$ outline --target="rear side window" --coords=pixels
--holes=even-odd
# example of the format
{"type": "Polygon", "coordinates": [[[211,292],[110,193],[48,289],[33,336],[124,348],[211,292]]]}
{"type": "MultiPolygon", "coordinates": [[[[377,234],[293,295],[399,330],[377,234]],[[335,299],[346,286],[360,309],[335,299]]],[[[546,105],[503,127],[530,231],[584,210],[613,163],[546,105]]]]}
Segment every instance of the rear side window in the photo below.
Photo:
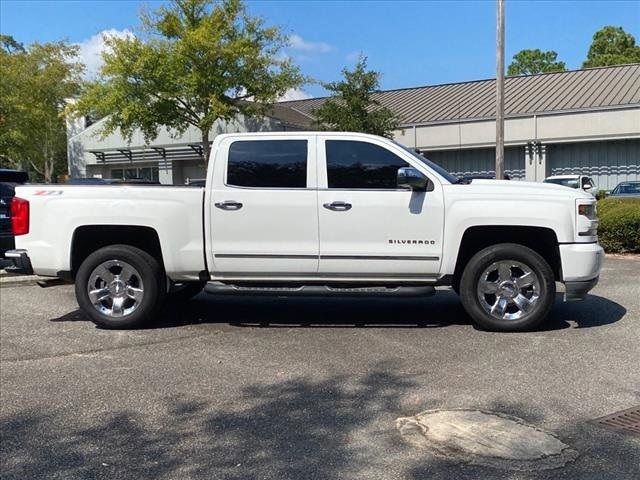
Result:
{"type": "Polygon", "coordinates": [[[365,142],[345,140],[326,140],[326,152],[328,187],[333,188],[358,189],[397,189],[397,173],[399,168],[410,165],[390,151],[377,145],[365,142]]]}
{"type": "Polygon", "coordinates": [[[227,171],[227,184],[234,186],[266,188],[306,188],[307,180],[307,140],[255,140],[251,141],[234,141],[229,148],[227,171]]]}

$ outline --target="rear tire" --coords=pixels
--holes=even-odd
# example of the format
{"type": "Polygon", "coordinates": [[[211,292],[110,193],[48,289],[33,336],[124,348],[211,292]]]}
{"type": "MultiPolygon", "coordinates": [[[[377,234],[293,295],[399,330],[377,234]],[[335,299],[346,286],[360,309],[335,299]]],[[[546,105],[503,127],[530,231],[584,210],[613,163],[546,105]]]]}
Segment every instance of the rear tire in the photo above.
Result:
{"type": "Polygon", "coordinates": [[[111,329],[124,329],[140,327],[151,320],[163,304],[166,296],[165,276],[159,262],[153,257],[144,251],[130,245],[112,245],[95,251],[84,260],[78,270],[75,281],[75,291],[78,304],[85,314],[99,327],[111,329]]]}
{"type": "Polygon", "coordinates": [[[505,243],[492,246],[484,249],[474,255],[465,267],[460,283],[460,297],[466,311],[479,326],[487,330],[506,332],[525,331],[534,329],[547,317],[555,301],[555,281],[552,269],[543,257],[531,249],[521,245],[505,243]]]}

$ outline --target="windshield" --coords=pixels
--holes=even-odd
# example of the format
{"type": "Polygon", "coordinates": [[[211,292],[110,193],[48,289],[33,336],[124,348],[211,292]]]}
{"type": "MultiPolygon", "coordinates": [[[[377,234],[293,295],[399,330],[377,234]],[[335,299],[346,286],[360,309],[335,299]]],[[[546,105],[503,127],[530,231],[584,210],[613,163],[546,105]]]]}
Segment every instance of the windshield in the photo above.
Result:
{"type": "Polygon", "coordinates": [[[433,170],[452,184],[459,183],[459,178],[450,173],[445,169],[439,165],[433,162],[420,153],[418,153],[413,149],[400,144],[396,142],[393,142],[408,152],[417,159],[429,166],[433,170]]]}
{"type": "Polygon", "coordinates": [[[578,179],[576,178],[548,178],[544,180],[544,183],[551,183],[560,185],[572,188],[579,188],[578,185],[578,179]]]}
{"type": "Polygon", "coordinates": [[[615,194],[640,194],[640,182],[630,182],[628,183],[622,183],[616,186],[612,193],[615,194]]]}

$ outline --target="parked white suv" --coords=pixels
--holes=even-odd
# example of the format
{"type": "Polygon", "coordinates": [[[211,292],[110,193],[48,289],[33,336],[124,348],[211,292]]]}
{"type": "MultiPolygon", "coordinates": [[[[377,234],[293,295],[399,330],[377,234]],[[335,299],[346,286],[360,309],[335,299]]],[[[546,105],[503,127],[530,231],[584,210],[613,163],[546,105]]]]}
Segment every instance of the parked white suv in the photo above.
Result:
{"type": "Polygon", "coordinates": [[[572,190],[556,185],[495,180],[474,180],[471,184],[462,183],[434,163],[388,139],[358,133],[290,132],[219,135],[212,144],[205,188],[162,186],[18,186],[11,211],[17,250],[9,252],[17,268],[28,273],[74,280],[79,307],[98,325],[111,328],[132,327],[153,319],[167,296],[189,297],[204,289],[211,293],[241,295],[276,294],[282,296],[294,295],[431,294],[437,285],[449,285],[459,293],[467,313],[483,328],[506,331],[532,329],[546,317],[555,301],[556,281],[564,283],[568,300],[582,298],[597,282],[604,253],[597,242],[596,200],[581,190],[572,190]]]}
{"type": "Polygon", "coordinates": [[[593,181],[590,177],[582,175],[556,175],[548,177],[544,180],[544,183],[551,183],[577,189],[581,189],[586,192],[593,194],[595,189],[595,185],[593,181]]]}

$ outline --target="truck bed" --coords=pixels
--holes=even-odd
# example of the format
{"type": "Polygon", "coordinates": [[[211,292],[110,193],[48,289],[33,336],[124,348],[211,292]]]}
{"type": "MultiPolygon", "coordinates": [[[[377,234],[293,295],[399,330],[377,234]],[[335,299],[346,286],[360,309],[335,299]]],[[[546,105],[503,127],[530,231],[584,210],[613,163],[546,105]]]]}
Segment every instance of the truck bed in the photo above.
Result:
{"type": "Polygon", "coordinates": [[[36,274],[58,276],[61,264],[71,271],[69,251],[61,249],[62,245],[72,246],[74,234],[78,228],[94,225],[119,225],[149,227],[157,233],[162,249],[164,266],[168,275],[175,280],[197,279],[200,271],[205,270],[203,232],[203,205],[204,189],[178,186],[142,185],[106,186],[62,185],[30,185],[16,187],[16,196],[30,201],[30,233],[21,237],[22,248],[28,249],[36,274]]]}

